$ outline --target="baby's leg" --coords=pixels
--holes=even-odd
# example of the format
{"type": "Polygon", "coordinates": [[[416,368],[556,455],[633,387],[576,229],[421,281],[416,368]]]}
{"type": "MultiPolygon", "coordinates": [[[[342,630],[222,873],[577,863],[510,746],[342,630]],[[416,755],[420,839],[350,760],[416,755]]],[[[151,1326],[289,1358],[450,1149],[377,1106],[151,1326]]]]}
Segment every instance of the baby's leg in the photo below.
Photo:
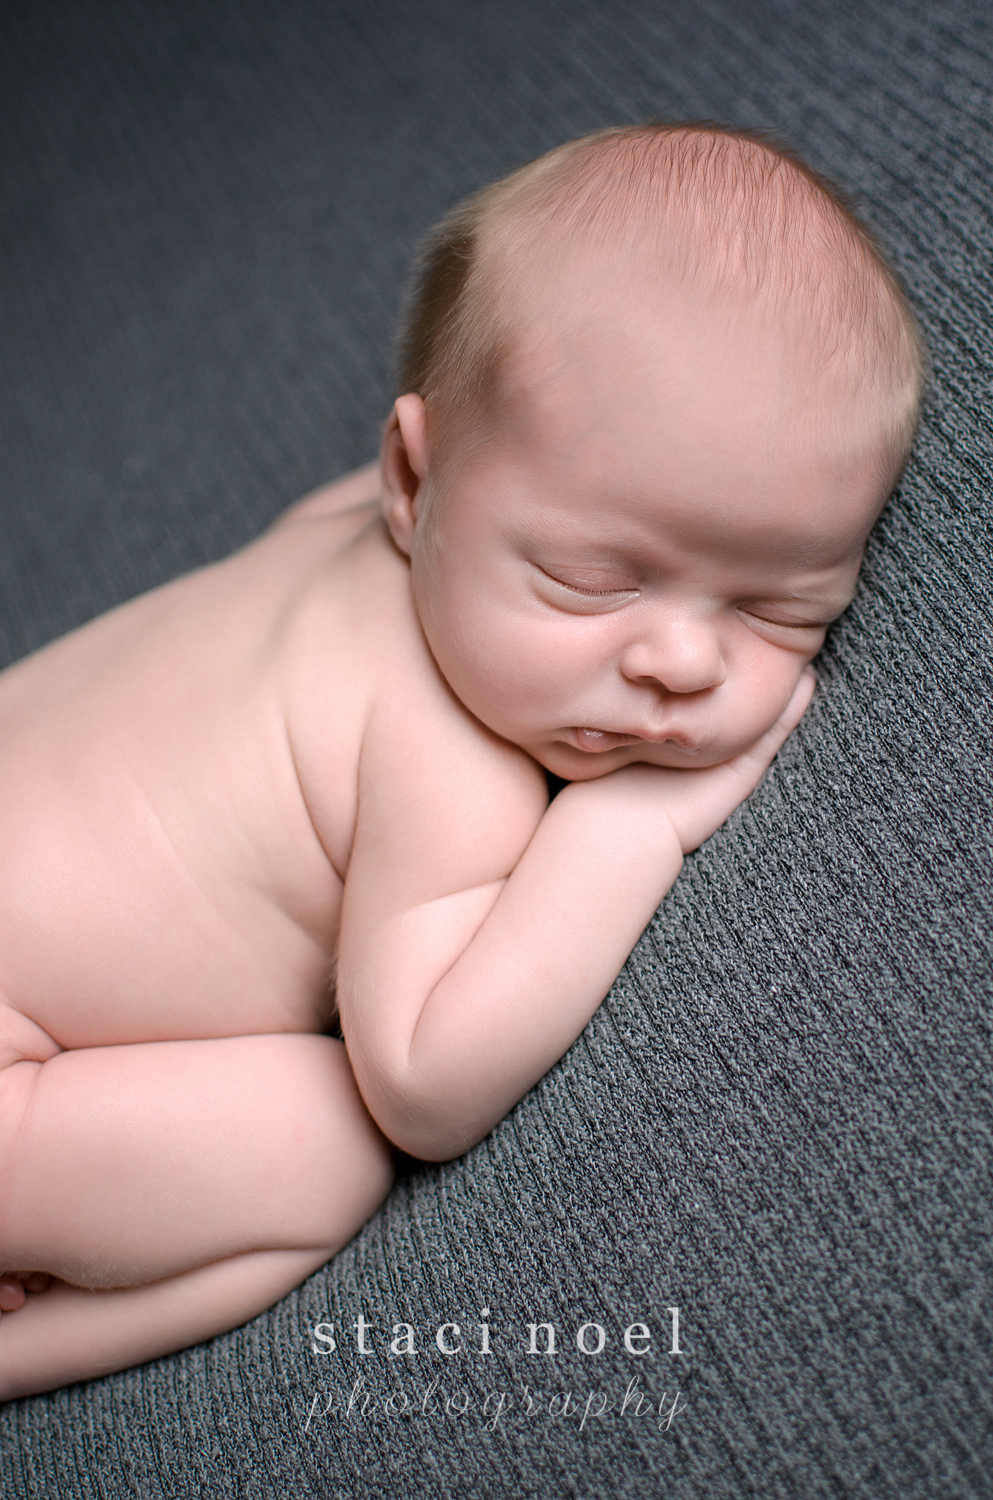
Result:
{"type": "Polygon", "coordinates": [[[276,1035],[127,1045],[62,1052],[43,1061],[17,1060],[0,1072],[0,1267],[53,1273],[63,1281],[0,1320],[0,1399],[136,1362],[207,1337],[260,1312],[349,1240],[387,1192],[393,1174],[389,1150],[361,1103],[341,1044],[319,1035],[276,1035]]]}
{"type": "Polygon", "coordinates": [[[133,1366],[195,1344],[239,1326],[282,1298],[328,1259],[334,1248],[303,1251],[263,1251],[244,1254],[147,1285],[113,1290],[89,1290],[56,1281],[43,1294],[30,1296],[18,1312],[3,1317],[0,1323],[0,1402],[38,1393],[133,1366]]]}

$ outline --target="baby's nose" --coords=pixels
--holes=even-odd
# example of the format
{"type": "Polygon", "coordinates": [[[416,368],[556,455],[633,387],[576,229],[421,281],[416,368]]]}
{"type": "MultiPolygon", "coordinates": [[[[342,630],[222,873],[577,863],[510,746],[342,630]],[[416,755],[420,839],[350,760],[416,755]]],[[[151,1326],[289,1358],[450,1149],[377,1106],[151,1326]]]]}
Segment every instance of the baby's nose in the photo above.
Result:
{"type": "Polygon", "coordinates": [[[657,621],[630,642],[623,654],[621,668],[625,677],[634,683],[658,685],[673,694],[690,694],[718,686],[726,680],[727,671],[718,634],[712,622],[667,612],[666,618],[657,621]]]}

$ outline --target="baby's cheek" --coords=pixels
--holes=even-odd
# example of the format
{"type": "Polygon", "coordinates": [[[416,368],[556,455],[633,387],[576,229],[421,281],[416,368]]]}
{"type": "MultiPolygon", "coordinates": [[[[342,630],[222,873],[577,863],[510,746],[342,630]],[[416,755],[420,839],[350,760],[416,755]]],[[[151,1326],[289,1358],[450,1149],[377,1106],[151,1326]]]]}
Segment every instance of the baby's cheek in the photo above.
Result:
{"type": "Polygon", "coordinates": [[[804,666],[803,659],[792,657],[784,662],[767,663],[762,671],[729,680],[715,697],[706,714],[705,732],[701,736],[701,746],[698,755],[665,759],[664,764],[704,767],[722,763],[749,749],[777,722],[792,698],[804,666]]]}
{"type": "Polygon", "coordinates": [[[732,754],[749,747],[774,725],[783,713],[795,692],[806,663],[806,658],[792,653],[778,652],[776,659],[765,664],[764,670],[752,678],[742,694],[739,710],[735,717],[733,730],[736,747],[732,754]]]}

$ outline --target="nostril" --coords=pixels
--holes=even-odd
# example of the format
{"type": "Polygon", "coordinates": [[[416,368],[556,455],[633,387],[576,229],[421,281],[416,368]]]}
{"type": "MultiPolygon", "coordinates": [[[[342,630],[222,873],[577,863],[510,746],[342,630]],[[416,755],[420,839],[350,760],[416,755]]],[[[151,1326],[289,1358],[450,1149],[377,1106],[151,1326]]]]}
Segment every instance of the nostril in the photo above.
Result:
{"type": "Polygon", "coordinates": [[[670,693],[685,695],[717,686],[727,677],[720,620],[711,611],[692,602],[669,599],[660,608],[647,610],[632,620],[635,630],[625,643],[620,662],[622,673],[633,682],[660,686],[670,693]]]}
{"type": "Polygon", "coordinates": [[[631,654],[621,668],[628,680],[640,686],[661,687],[666,693],[684,696],[709,690],[721,685],[727,678],[726,666],[720,651],[671,651],[650,653],[646,651],[631,654]]]}

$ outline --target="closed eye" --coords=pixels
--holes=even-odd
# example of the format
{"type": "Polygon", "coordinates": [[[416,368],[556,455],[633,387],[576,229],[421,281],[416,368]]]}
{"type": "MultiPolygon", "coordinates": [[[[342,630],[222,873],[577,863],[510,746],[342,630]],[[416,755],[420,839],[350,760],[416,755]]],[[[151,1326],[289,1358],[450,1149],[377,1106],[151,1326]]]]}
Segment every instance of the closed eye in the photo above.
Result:
{"type": "Polygon", "coordinates": [[[552,575],[546,575],[554,582],[571,591],[589,597],[598,597],[613,596],[623,593],[636,593],[638,590],[608,589],[591,589],[552,578],[552,575]]]}
{"type": "Polygon", "coordinates": [[[820,648],[827,626],[827,621],[787,621],[760,614],[738,605],[738,614],[752,631],[773,645],[810,654],[820,648]]]}
{"type": "Polygon", "coordinates": [[[739,605],[739,612],[752,620],[778,628],[789,630],[825,630],[829,622],[808,620],[784,620],[761,614],[756,610],[750,610],[739,605]]]}
{"type": "Polygon", "coordinates": [[[533,565],[535,581],[539,592],[549,602],[574,612],[589,613],[615,609],[638,597],[640,592],[637,588],[618,586],[609,588],[595,587],[584,581],[571,582],[557,576],[537,565],[533,565]]]}

